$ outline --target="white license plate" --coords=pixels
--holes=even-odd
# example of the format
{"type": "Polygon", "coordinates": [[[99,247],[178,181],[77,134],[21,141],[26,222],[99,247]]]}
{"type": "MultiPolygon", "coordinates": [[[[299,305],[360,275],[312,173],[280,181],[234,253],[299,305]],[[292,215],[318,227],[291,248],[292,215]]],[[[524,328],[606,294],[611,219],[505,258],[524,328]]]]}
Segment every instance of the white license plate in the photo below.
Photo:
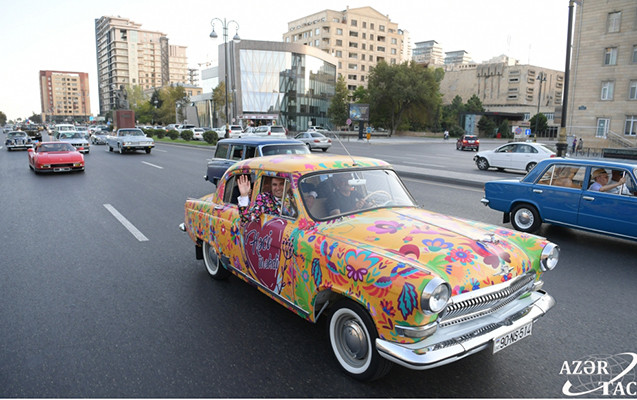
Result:
{"type": "Polygon", "coordinates": [[[67,172],[71,170],[71,169],[67,167],[63,167],[61,168],[54,168],[54,172],[67,172]]]}
{"type": "Polygon", "coordinates": [[[532,334],[532,322],[517,329],[495,338],[494,341],[493,354],[511,345],[532,334]]]}

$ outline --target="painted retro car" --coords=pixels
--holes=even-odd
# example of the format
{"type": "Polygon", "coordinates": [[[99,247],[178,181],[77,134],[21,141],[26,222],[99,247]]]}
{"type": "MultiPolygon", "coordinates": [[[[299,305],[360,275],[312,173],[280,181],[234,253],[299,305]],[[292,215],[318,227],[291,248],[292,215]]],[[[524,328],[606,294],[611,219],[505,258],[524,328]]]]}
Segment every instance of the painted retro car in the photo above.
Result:
{"type": "Polygon", "coordinates": [[[202,259],[209,275],[215,279],[222,279],[233,273],[298,315],[312,322],[326,315],[331,348],[340,368],[358,380],[372,380],[383,376],[394,363],[413,369],[427,369],[451,362],[485,349],[497,352],[531,334],[533,323],[554,306],[554,299],[542,289],[541,275],[558,264],[559,247],[543,238],[499,227],[438,214],[418,207],[391,166],[383,161],[370,158],[309,154],[260,157],[238,162],[228,169],[219,182],[215,193],[185,202],[185,221],[179,226],[194,241],[196,258],[202,259]],[[251,206],[239,207],[237,181],[244,186],[251,185],[251,206]],[[263,192],[279,190],[282,207],[266,207],[263,192]]]}
{"type": "Polygon", "coordinates": [[[35,173],[46,172],[59,172],[84,171],[85,167],[84,156],[74,146],[67,142],[41,142],[36,144],[34,148],[28,150],[28,156],[29,166],[35,173]]]}
{"type": "Polygon", "coordinates": [[[17,149],[28,149],[33,147],[33,143],[31,139],[26,132],[20,131],[12,131],[7,134],[5,142],[5,146],[8,152],[17,149]]]}
{"type": "Polygon", "coordinates": [[[524,232],[536,232],[543,222],[573,228],[630,239],[637,240],[637,164],[591,159],[550,158],[540,162],[534,169],[521,180],[505,180],[486,182],[485,187],[485,195],[481,202],[495,210],[503,212],[503,223],[510,222],[515,229],[524,232]]]}

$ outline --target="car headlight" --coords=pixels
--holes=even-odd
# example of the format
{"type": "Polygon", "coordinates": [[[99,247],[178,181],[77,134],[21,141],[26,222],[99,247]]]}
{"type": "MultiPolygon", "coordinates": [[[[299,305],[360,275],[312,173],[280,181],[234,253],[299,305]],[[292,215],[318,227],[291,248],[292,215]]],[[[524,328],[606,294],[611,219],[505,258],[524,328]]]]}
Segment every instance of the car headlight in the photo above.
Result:
{"type": "Polygon", "coordinates": [[[559,246],[553,243],[549,243],[543,248],[541,255],[541,267],[543,271],[551,270],[554,269],[558,262],[559,258],[559,246]]]}
{"type": "Polygon", "coordinates": [[[438,313],[445,309],[451,297],[451,287],[447,282],[437,276],[429,282],[425,287],[421,296],[421,307],[424,312],[432,314],[438,313]]]}

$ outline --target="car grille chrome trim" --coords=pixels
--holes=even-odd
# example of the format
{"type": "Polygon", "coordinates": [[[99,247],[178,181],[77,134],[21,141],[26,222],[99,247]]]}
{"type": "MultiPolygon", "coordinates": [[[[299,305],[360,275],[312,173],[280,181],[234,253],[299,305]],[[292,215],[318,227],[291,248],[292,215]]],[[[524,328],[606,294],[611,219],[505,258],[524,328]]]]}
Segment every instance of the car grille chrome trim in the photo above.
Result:
{"type": "Polygon", "coordinates": [[[518,277],[517,279],[487,288],[478,290],[473,292],[456,296],[457,300],[453,298],[440,320],[440,328],[450,326],[485,316],[494,312],[508,304],[531,290],[535,277],[535,273],[531,273],[518,277]]]}

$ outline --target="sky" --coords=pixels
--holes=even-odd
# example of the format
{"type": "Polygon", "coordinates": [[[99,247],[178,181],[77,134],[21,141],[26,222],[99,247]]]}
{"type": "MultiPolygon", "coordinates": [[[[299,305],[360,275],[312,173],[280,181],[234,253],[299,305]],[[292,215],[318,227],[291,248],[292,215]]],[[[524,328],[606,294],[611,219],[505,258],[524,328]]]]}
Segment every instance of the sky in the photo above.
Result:
{"type": "MultiPolygon", "coordinates": [[[[241,39],[281,41],[289,22],[326,9],[341,11],[345,9],[369,6],[386,15],[402,29],[409,32],[413,49],[416,42],[435,40],[443,47],[443,51],[466,50],[476,63],[504,54],[526,64],[563,71],[565,62],[568,10],[568,0],[347,0],[343,1],[235,0],[224,2],[217,0],[55,0],[0,0],[0,110],[11,120],[42,113],[38,79],[40,69],[88,73],[92,115],[99,113],[95,37],[95,20],[103,16],[119,16],[143,25],[141,29],[163,32],[172,44],[187,46],[188,67],[197,68],[201,64],[216,58],[216,48],[224,39],[217,24],[218,40],[210,39],[211,21],[214,17],[237,21],[241,39]]],[[[234,34],[233,28],[229,33],[230,39],[234,34]]]]}

